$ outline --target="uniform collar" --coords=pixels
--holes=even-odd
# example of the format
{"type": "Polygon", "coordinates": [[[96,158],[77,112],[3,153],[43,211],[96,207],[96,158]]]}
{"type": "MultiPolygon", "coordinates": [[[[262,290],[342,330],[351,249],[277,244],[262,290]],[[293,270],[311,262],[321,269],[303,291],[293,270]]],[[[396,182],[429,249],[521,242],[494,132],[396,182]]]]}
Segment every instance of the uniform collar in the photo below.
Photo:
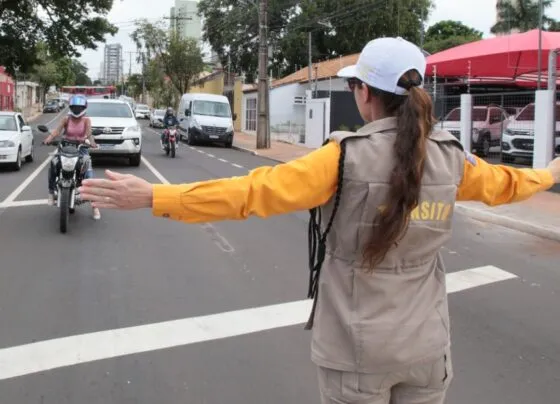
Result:
{"type": "Polygon", "coordinates": [[[388,131],[392,130],[396,130],[397,126],[397,121],[396,117],[388,117],[377,120],[373,121],[360,128],[357,132],[359,134],[370,134],[388,131]]]}

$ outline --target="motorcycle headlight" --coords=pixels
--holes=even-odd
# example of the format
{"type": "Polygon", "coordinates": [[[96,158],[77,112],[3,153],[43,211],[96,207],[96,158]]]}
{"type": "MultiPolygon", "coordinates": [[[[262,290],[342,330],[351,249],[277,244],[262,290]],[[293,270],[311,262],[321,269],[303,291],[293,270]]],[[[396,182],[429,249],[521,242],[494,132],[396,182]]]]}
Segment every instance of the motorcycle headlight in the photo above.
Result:
{"type": "Polygon", "coordinates": [[[0,141],[0,147],[14,147],[16,146],[15,142],[7,140],[3,141],[0,141]]]}
{"type": "Polygon", "coordinates": [[[61,165],[63,170],[66,171],[73,171],[76,166],[79,157],[67,157],[61,156],[61,165]]]}

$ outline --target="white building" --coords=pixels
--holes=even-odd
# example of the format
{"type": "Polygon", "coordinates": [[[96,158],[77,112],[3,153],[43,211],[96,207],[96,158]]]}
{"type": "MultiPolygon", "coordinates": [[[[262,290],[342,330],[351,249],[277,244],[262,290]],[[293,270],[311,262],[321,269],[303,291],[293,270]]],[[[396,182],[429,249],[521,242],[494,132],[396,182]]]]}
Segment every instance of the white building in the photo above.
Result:
{"type": "MultiPolygon", "coordinates": [[[[354,54],[343,57],[313,64],[312,71],[312,81],[310,86],[309,79],[309,72],[307,67],[299,70],[292,74],[280,79],[272,81],[270,88],[270,116],[271,138],[297,144],[304,139],[306,130],[307,92],[312,89],[319,97],[330,97],[330,93],[349,91],[344,79],[336,77],[337,72],[342,68],[349,65],[355,64],[359,55],[354,54]]],[[[251,134],[256,133],[257,123],[257,85],[245,85],[243,92],[241,114],[241,131],[251,134]]],[[[324,129],[328,133],[330,120],[329,118],[330,110],[326,110],[324,118],[326,125],[324,129]]]]}
{"type": "Polygon", "coordinates": [[[105,46],[104,54],[103,67],[103,82],[106,84],[111,84],[118,83],[122,80],[123,68],[123,56],[122,45],[118,44],[109,44],[105,46]]]}
{"type": "Polygon", "coordinates": [[[177,32],[181,38],[192,38],[200,42],[202,37],[202,23],[201,18],[198,14],[198,2],[189,0],[175,0],[175,6],[170,9],[170,22],[171,20],[170,28],[173,32],[177,32]]]}

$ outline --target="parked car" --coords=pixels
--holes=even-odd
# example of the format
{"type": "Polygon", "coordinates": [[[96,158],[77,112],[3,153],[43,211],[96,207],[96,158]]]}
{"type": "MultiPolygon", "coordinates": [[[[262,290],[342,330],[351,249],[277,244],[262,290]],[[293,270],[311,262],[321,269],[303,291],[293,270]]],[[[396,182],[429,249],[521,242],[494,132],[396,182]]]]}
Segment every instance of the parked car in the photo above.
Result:
{"type": "Polygon", "coordinates": [[[10,164],[16,170],[20,169],[23,161],[32,162],[34,158],[34,140],[31,127],[26,123],[23,117],[20,113],[4,111],[0,111],[0,165],[10,164]]]}
{"type": "MultiPolygon", "coordinates": [[[[472,151],[483,157],[487,157],[492,146],[500,146],[503,131],[507,128],[511,121],[510,116],[504,109],[498,106],[474,106],[472,110],[472,151]]],[[[459,139],[460,137],[461,120],[460,115],[460,106],[449,112],[441,124],[441,127],[449,132],[459,139]]]]}
{"type": "Polygon", "coordinates": [[[231,109],[228,98],[222,95],[207,94],[201,93],[187,93],[182,96],[180,103],[178,117],[180,123],[181,139],[186,138],[188,144],[192,145],[200,141],[221,142],[227,147],[232,147],[234,134],[233,121],[237,118],[235,113],[232,117],[231,109]]]}
{"type": "Polygon", "coordinates": [[[163,128],[163,123],[158,119],[162,119],[165,115],[166,110],[162,109],[156,109],[154,110],[153,110],[151,115],[150,118],[150,126],[156,128],[163,128]]]}
{"type": "Polygon", "coordinates": [[[148,105],[142,104],[137,104],[135,111],[135,117],[138,119],[149,119],[151,114],[150,109],[148,105]]]}
{"type": "Polygon", "coordinates": [[[90,152],[91,156],[125,157],[129,158],[130,165],[135,166],[139,166],[141,161],[142,141],[142,131],[135,117],[132,109],[126,101],[110,99],[89,99],[88,104],[87,115],[91,121],[93,130],[100,129],[102,134],[95,136],[95,141],[99,145],[99,149],[92,149],[90,152]]]}
{"type": "Polygon", "coordinates": [[[58,113],[61,109],[58,102],[55,100],[50,100],[46,102],[43,109],[43,113],[58,113]]]}
{"type": "MultiPolygon", "coordinates": [[[[533,102],[524,107],[514,119],[504,132],[502,138],[502,152],[501,156],[502,162],[510,163],[514,162],[516,158],[533,158],[534,150],[535,105],[533,102]]],[[[555,115],[556,119],[555,128],[555,151],[557,156],[560,155],[560,102],[557,101],[555,115]]]]}

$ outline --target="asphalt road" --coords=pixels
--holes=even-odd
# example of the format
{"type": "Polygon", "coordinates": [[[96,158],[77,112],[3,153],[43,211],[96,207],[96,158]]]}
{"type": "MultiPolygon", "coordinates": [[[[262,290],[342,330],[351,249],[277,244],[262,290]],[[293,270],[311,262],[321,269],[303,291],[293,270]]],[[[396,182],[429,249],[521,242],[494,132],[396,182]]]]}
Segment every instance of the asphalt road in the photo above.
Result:
{"type": "MultiPolygon", "coordinates": [[[[33,175],[52,149],[38,146],[34,163],[24,165],[20,173],[0,169],[0,204],[11,196],[0,212],[0,402],[8,404],[124,403],[147,404],[259,403],[274,404],[296,403],[319,404],[315,370],[309,359],[309,332],[302,330],[308,311],[301,311],[307,288],[306,214],[302,213],[262,220],[216,223],[211,226],[188,225],[151,217],[150,211],[130,212],[102,211],[102,221],[91,221],[89,206],[82,206],[72,218],[68,235],[58,233],[56,209],[42,204],[46,196],[46,168],[33,175]],[[277,309],[259,308],[280,304],[277,309]]],[[[455,378],[449,391],[449,404],[497,404],[558,403],[560,381],[560,244],[457,216],[453,237],[443,252],[451,282],[457,290],[450,292],[455,378]],[[480,279],[481,274],[495,274],[500,280],[480,279]]],[[[131,172],[153,181],[185,182],[243,174],[252,168],[272,162],[248,154],[222,148],[181,146],[176,159],[165,158],[159,147],[157,134],[146,128],[144,135],[144,163],[134,169],[119,161],[96,161],[95,174],[101,177],[103,168],[131,172]]],[[[33,123],[34,127],[55,117],[47,115],[33,123]]],[[[36,145],[45,135],[36,134],[36,145]]]]}

